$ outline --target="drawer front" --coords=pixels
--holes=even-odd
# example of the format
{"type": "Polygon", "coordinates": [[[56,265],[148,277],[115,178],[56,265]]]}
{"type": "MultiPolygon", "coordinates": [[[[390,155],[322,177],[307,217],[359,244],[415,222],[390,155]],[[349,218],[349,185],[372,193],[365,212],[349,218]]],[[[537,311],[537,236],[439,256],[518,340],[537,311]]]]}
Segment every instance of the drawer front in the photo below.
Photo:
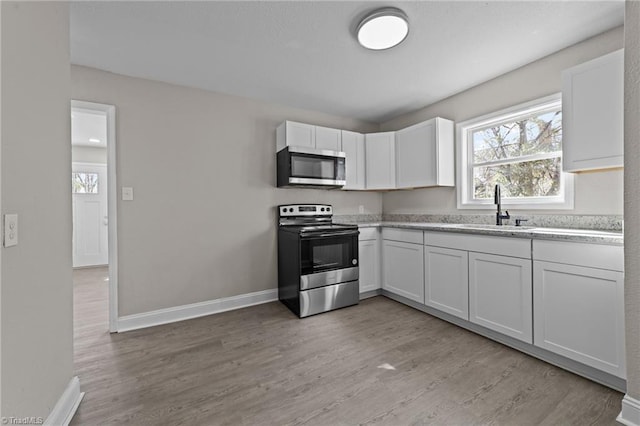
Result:
{"type": "Polygon", "coordinates": [[[469,251],[529,259],[531,258],[531,240],[529,239],[510,237],[500,237],[468,234],[426,231],[424,238],[425,245],[456,249],[469,251]]]}
{"type": "Polygon", "coordinates": [[[377,227],[368,227],[364,228],[359,228],[359,239],[360,241],[371,240],[375,240],[378,238],[379,232],[379,228],[377,227]]]}
{"type": "Polygon", "coordinates": [[[423,244],[423,231],[419,230],[415,230],[394,228],[382,228],[382,235],[383,239],[417,244],[423,244]]]}
{"type": "Polygon", "coordinates": [[[612,246],[595,244],[568,242],[533,240],[533,258],[536,260],[610,270],[624,272],[624,250],[622,246],[612,246]]]}

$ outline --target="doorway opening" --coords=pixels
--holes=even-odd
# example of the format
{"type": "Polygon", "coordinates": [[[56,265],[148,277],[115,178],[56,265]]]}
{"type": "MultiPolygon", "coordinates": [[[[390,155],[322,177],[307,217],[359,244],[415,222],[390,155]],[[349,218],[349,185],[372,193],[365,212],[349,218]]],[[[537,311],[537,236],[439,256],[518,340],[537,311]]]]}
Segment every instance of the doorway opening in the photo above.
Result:
{"type": "Polygon", "coordinates": [[[72,197],[74,292],[79,292],[75,309],[85,321],[92,321],[99,329],[100,323],[104,326],[104,318],[108,317],[108,327],[110,332],[117,332],[117,248],[116,203],[115,106],[90,102],[71,100],[71,136],[72,156],[71,187],[72,197]]]}

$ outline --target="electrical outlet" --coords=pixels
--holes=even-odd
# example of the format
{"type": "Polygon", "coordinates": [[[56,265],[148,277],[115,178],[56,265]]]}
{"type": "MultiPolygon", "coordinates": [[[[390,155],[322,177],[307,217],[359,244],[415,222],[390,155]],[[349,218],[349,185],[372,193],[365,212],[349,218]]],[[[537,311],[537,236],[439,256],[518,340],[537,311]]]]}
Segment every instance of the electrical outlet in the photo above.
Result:
{"type": "Polygon", "coordinates": [[[18,245],[18,214],[4,214],[4,247],[9,247],[18,245]]]}

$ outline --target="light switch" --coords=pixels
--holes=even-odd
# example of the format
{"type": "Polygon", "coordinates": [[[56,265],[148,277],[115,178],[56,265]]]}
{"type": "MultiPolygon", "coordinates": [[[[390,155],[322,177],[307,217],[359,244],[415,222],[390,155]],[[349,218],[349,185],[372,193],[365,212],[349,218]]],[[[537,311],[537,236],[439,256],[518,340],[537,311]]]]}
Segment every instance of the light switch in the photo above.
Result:
{"type": "Polygon", "coordinates": [[[4,247],[9,247],[18,245],[18,214],[4,214],[4,247]]]}
{"type": "Polygon", "coordinates": [[[125,201],[133,201],[134,197],[133,192],[133,188],[131,187],[122,187],[122,200],[125,201]]]}

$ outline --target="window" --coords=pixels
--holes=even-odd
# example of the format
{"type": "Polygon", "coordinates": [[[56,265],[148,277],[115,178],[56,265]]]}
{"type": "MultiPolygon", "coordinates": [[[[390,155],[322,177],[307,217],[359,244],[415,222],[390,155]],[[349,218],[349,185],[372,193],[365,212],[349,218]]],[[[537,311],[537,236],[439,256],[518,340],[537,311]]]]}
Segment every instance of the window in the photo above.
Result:
{"type": "Polygon", "coordinates": [[[77,194],[98,194],[98,173],[80,172],[73,172],[72,175],[72,193],[77,194]]]}
{"type": "Polygon", "coordinates": [[[494,191],[496,183],[501,186],[502,200],[503,205],[527,209],[573,209],[573,183],[571,174],[562,173],[562,112],[560,94],[549,97],[517,106],[458,124],[458,208],[492,208],[494,204],[494,191]]]}

